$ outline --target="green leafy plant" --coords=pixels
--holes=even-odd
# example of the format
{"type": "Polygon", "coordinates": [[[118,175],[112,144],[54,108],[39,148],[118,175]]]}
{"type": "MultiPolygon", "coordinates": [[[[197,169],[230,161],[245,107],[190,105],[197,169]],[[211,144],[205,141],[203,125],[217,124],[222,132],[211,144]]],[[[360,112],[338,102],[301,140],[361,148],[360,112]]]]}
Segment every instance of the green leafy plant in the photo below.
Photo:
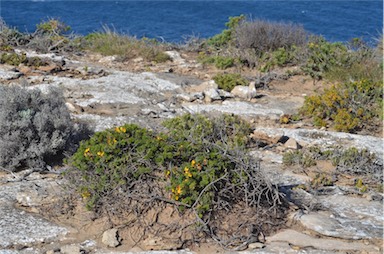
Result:
{"type": "MultiPolygon", "coordinates": [[[[68,161],[71,169],[64,174],[76,188],[86,202],[88,208],[100,213],[107,212],[115,214],[136,213],[135,220],[147,212],[148,204],[153,205],[166,203],[168,207],[173,204],[180,212],[179,216],[185,215],[188,221],[193,214],[192,227],[201,233],[214,226],[221,231],[227,228],[217,224],[216,216],[226,216],[228,211],[237,212],[236,206],[245,207],[251,215],[263,214],[282,205],[278,191],[268,180],[260,169],[258,161],[247,154],[247,146],[251,129],[249,125],[240,118],[232,115],[210,116],[188,114],[167,120],[163,123],[167,131],[163,133],[153,132],[131,124],[97,133],[87,141],[83,142],[77,152],[68,161]]],[[[238,230],[244,222],[242,217],[232,232],[225,231],[225,235],[218,235],[215,231],[215,236],[223,239],[229,235],[240,235],[246,237],[250,234],[238,230]]],[[[258,223],[264,224],[264,219],[259,219],[258,223]]],[[[284,209],[275,209],[280,214],[284,209]]],[[[179,230],[185,231],[185,226],[179,230]]]]}
{"type": "Polygon", "coordinates": [[[217,56],[207,56],[205,53],[201,52],[200,53],[198,59],[202,64],[214,64],[216,68],[221,69],[223,70],[231,67],[234,66],[235,62],[235,59],[231,57],[217,56]]]}
{"type": "Polygon", "coordinates": [[[224,30],[223,29],[222,33],[216,35],[211,38],[208,39],[207,42],[208,45],[216,48],[220,48],[229,44],[232,39],[232,37],[234,30],[241,22],[245,20],[245,16],[243,15],[239,15],[241,16],[229,17],[229,21],[224,25],[228,28],[224,30]]]}
{"type": "Polygon", "coordinates": [[[37,31],[40,32],[49,34],[54,35],[52,34],[61,35],[67,32],[72,28],[63,22],[57,19],[49,19],[48,21],[44,21],[36,25],[37,31]]]}
{"type": "Polygon", "coordinates": [[[81,143],[77,151],[67,162],[78,170],[82,178],[82,183],[79,187],[82,196],[86,199],[88,209],[94,209],[98,207],[102,201],[103,196],[108,195],[112,195],[112,192],[119,188],[125,188],[131,184],[134,180],[152,172],[156,165],[156,161],[165,155],[160,151],[163,143],[159,141],[163,138],[149,131],[132,124],[127,124],[116,128],[97,133],[88,140],[81,143]]]}
{"type": "Polygon", "coordinates": [[[244,86],[248,85],[248,81],[246,79],[242,78],[240,74],[234,74],[230,73],[228,74],[218,74],[212,79],[215,81],[219,88],[229,92],[236,86],[240,85],[244,86]]]}
{"type": "Polygon", "coordinates": [[[48,63],[42,59],[38,57],[29,57],[24,53],[19,54],[17,53],[2,53],[0,57],[0,64],[7,64],[15,66],[19,66],[21,64],[25,64],[23,65],[38,67],[47,65],[48,63]]]}
{"type": "Polygon", "coordinates": [[[267,72],[274,68],[275,66],[282,67],[298,62],[295,58],[296,54],[295,52],[297,47],[293,46],[291,47],[293,48],[287,49],[282,47],[270,53],[266,52],[260,61],[264,64],[263,65],[259,67],[262,72],[267,72]]]}
{"type": "Polygon", "coordinates": [[[322,94],[306,97],[303,107],[301,109],[301,113],[305,116],[313,118],[316,125],[326,125],[327,122],[330,122],[336,130],[347,132],[355,132],[375,125],[379,120],[382,115],[382,108],[378,105],[382,105],[383,82],[374,82],[367,80],[363,80],[355,82],[350,82],[333,85],[330,89],[325,89],[322,94]]]}
{"type": "Polygon", "coordinates": [[[303,72],[311,76],[315,81],[320,80],[324,77],[325,73],[336,67],[340,67],[349,68],[352,64],[354,59],[352,54],[348,50],[347,46],[339,42],[333,43],[327,41],[321,37],[315,37],[307,44],[308,56],[304,64],[301,68],[303,72]]]}

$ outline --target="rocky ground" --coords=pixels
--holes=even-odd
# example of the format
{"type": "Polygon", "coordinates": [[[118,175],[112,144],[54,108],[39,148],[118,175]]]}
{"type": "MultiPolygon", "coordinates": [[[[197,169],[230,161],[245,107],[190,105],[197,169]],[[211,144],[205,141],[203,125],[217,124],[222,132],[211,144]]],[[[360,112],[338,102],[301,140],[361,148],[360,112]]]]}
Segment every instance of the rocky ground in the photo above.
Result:
{"type": "MultiPolygon", "coordinates": [[[[253,149],[252,154],[261,159],[261,167],[273,182],[278,185],[291,203],[292,210],[284,230],[253,243],[248,243],[237,253],[383,253],[383,194],[371,191],[363,194],[357,191],[350,179],[333,186],[318,188],[315,193],[292,187],[310,182],[313,172],[327,169],[327,165],[307,170],[285,167],[282,163],[282,152],[312,145],[327,146],[334,144],[348,147],[367,148],[381,159],[383,152],[383,139],[379,137],[340,133],[325,129],[319,130],[304,122],[281,124],[279,120],[283,114],[294,114],[304,101],[304,96],[321,88],[320,84],[314,84],[308,77],[300,76],[288,77],[283,70],[265,75],[248,73],[245,69],[244,74],[252,79],[254,86],[241,87],[230,93],[219,89],[211,79],[216,71],[190,60],[187,55],[174,51],[169,51],[173,61],[162,64],[150,64],[139,58],[124,64],[116,62],[113,57],[103,57],[96,55],[63,57],[50,54],[37,56],[48,59],[51,65],[38,68],[0,66],[0,82],[4,85],[16,84],[44,90],[51,86],[62,88],[74,121],[85,121],[96,131],[127,123],[135,123],[148,128],[157,128],[162,120],[185,113],[218,112],[232,113],[248,119],[255,129],[253,136],[266,142],[265,147],[253,149]]],[[[46,174],[27,171],[13,173],[1,172],[0,180],[0,253],[131,253],[135,252],[150,253],[189,253],[236,252],[221,249],[211,242],[185,250],[174,250],[179,248],[160,239],[147,239],[143,245],[133,247],[126,245],[123,237],[119,233],[119,228],[110,228],[106,220],[92,218],[92,214],[79,207],[75,215],[65,214],[59,218],[52,218],[43,208],[61,199],[65,190],[63,180],[58,174],[62,169],[58,168],[46,174]]],[[[31,57],[37,53],[27,52],[31,57]]]]}

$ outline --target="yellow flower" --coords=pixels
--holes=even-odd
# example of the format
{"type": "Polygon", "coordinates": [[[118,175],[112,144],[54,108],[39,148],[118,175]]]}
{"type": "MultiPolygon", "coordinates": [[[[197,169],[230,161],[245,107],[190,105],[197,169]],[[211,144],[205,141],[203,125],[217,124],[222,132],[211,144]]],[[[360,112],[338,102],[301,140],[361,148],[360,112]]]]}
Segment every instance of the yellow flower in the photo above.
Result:
{"type": "Polygon", "coordinates": [[[159,141],[163,140],[160,136],[156,136],[156,139],[159,141]]]}
{"type": "Polygon", "coordinates": [[[89,191],[83,191],[82,194],[81,193],[83,199],[87,199],[88,198],[92,195],[91,194],[89,191]]]}
{"type": "Polygon", "coordinates": [[[168,177],[169,177],[170,173],[171,173],[170,170],[168,170],[165,172],[165,176],[168,177]]]}
{"type": "Polygon", "coordinates": [[[124,133],[126,133],[126,128],[124,127],[120,127],[120,131],[124,133]]]}
{"type": "Polygon", "coordinates": [[[176,193],[177,195],[181,195],[182,194],[182,190],[180,185],[178,185],[176,189],[176,193]]]}
{"type": "Polygon", "coordinates": [[[115,127],[115,131],[118,133],[120,133],[120,131],[119,127],[115,127]]]}
{"type": "Polygon", "coordinates": [[[84,156],[87,157],[92,155],[90,152],[90,148],[86,148],[84,152],[84,156]]]}
{"type": "Polygon", "coordinates": [[[196,161],[194,160],[191,161],[191,166],[194,167],[196,163],[196,161]]]}
{"type": "Polygon", "coordinates": [[[176,202],[179,198],[179,197],[180,196],[176,195],[175,198],[176,202]]]}
{"type": "Polygon", "coordinates": [[[103,151],[99,151],[98,153],[97,151],[97,155],[101,157],[105,156],[104,155],[104,152],[103,151]]]}
{"type": "Polygon", "coordinates": [[[188,177],[192,177],[192,174],[190,172],[188,167],[185,167],[184,169],[184,173],[188,179],[188,177]]]}

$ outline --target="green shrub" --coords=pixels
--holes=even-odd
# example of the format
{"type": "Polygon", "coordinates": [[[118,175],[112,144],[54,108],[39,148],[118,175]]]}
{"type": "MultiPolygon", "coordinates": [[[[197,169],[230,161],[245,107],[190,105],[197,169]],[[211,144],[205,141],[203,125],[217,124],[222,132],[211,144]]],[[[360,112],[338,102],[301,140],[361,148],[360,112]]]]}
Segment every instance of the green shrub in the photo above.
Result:
{"type": "Polygon", "coordinates": [[[26,167],[35,167],[43,170],[46,164],[54,161],[55,156],[61,156],[71,139],[73,132],[73,127],[70,116],[61,93],[57,90],[52,89],[46,95],[37,90],[33,90],[16,87],[0,86],[0,165],[13,171],[17,171],[26,167]]]}
{"type": "MultiPolygon", "coordinates": [[[[246,239],[255,232],[244,232],[242,225],[247,224],[250,219],[248,215],[256,216],[258,225],[265,227],[270,219],[280,221],[284,214],[285,209],[280,209],[283,203],[277,189],[268,182],[257,160],[248,155],[246,150],[250,130],[250,126],[238,117],[229,115],[214,117],[188,114],[165,121],[164,125],[168,130],[164,133],[157,133],[129,124],[95,134],[91,139],[82,143],[78,151],[68,161],[70,168],[65,175],[87,203],[87,207],[100,213],[106,212],[110,215],[119,216],[132,213],[138,221],[145,217],[151,207],[164,207],[163,202],[175,205],[189,226],[178,225],[176,221],[172,225],[172,232],[177,227],[185,238],[184,232],[200,234],[205,233],[219,239],[235,236],[246,239]],[[246,218],[240,217],[232,225],[229,232],[225,226],[221,224],[223,218],[229,220],[228,212],[238,213],[238,207],[244,207],[240,214],[247,213],[246,218]],[[208,230],[213,227],[217,229],[214,234],[208,230]]],[[[155,220],[149,227],[156,226],[155,220]]]]}
{"type": "Polygon", "coordinates": [[[67,32],[72,28],[63,22],[57,19],[49,19],[48,21],[44,21],[36,25],[37,32],[45,33],[47,34],[54,35],[52,34],[58,35],[62,35],[67,32]]]}
{"type": "Polygon", "coordinates": [[[260,61],[264,64],[259,68],[263,72],[267,72],[274,68],[275,66],[282,67],[292,64],[297,63],[297,59],[296,61],[295,56],[296,47],[294,46],[293,45],[291,49],[280,48],[270,53],[266,52],[260,61]]]}
{"type": "Polygon", "coordinates": [[[359,70],[360,73],[351,74],[350,69],[355,68],[356,70],[365,68],[361,65],[373,56],[373,50],[367,47],[363,47],[351,49],[346,45],[339,42],[333,43],[327,41],[321,37],[313,37],[307,46],[306,58],[304,56],[304,64],[300,67],[304,72],[309,75],[315,80],[320,80],[327,76],[332,79],[340,81],[350,81],[352,77],[356,77],[355,81],[363,78],[365,79],[370,77],[361,74],[372,72],[375,68],[367,71],[359,70]]]}
{"type": "Polygon", "coordinates": [[[200,52],[198,59],[202,64],[214,64],[216,68],[221,69],[223,70],[231,67],[234,66],[235,62],[235,59],[231,57],[217,56],[208,56],[204,53],[200,52]]]}
{"type": "MultiPolygon", "coordinates": [[[[253,160],[244,155],[250,131],[250,126],[238,117],[226,115],[215,118],[211,118],[201,115],[188,115],[190,114],[165,121],[164,126],[168,129],[168,133],[155,133],[131,124],[100,132],[81,144],[78,150],[68,161],[78,177],[73,178],[81,194],[87,201],[87,207],[91,209],[97,209],[104,204],[106,199],[118,200],[119,190],[129,192],[129,186],[133,186],[139,181],[150,178],[157,179],[164,177],[167,183],[165,187],[172,199],[180,204],[180,209],[195,208],[201,218],[211,210],[213,203],[222,195],[217,191],[225,188],[238,189],[225,195],[237,195],[251,191],[244,188],[242,184],[253,174],[244,172],[247,168],[257,166],[245,164],[243,160],[253,160]]],[[[255,171],[254,173],[260,177],[261,172],[255,171]]]]}
{"type": "Polygon", "coordinates": [[[207,42],[208,45],[216,48],[219,49],[227,45],[231,42],[234,30],[239,24],[245,20],[245,16],[243,15],[239,15],[241,16],[229,17],[229,20],[225,25],[228,29],[223,30],[222,33],[216,35],[211,38],[208,39],[207,42]]]}
{"type": "Polygon", "coordinates": [[[13,53],[2,53],[0,59],[0,63],[3,64],[7,64],[15,66],[17,66],[21,64],[26,64],[28,61],[27,57],[25,53],[21,54],[13,53]]]}
{"type": "Polygon", "coordinates": [[[219,88],[229,92],[236,86],[240,85],[244,86],[248,85],[248,81],[246,79],[242,78],[240,74],[218,74],[212,79],[215,81],[219,88]]]}
{"type": "Polygon", "coordinates": [[[149,174],[156,168],[156,161],[167,153],[161,154],[162,144],[160,136],[157,136],[151,132],[132,124],[122,126],[97,133],[88,140],[81,143],[77,151],[67,162],[80,171],[81,183],[78,188],[86,202],[89,209],[96,209],[103,203],[103,198],[117,193],[112,193],[120,188],[125,189],[136,180],[149,174]]]}
{"type": "Polygon", "coordinates": [[[316,121],[313,123],[322,125],[329,121],[337,131],[354,132],[364,129],[367,129],[371,126],[377,125],[383,113],[380,105],[382,105],[383,83],[381,82],[374,82],[366,80],[360,80],[362,81],[342,83],[335,85],[328,89],[325,89],[322,94],[306,97],[303,107],[301,109],[301,113],[305,116],[313,118],[316,121]]]}
{"type": "Polygon", "coordinates": [[[38,57],[27,57],[25,53],[20,54],[14,53],[2,53],[0,57],[0,64],[7,64],[15,66],[19,66],[20,64],[24,64],[24,65],[37,67],[42,66],[44,66],[48,64],[47,62],[38,57]]]}

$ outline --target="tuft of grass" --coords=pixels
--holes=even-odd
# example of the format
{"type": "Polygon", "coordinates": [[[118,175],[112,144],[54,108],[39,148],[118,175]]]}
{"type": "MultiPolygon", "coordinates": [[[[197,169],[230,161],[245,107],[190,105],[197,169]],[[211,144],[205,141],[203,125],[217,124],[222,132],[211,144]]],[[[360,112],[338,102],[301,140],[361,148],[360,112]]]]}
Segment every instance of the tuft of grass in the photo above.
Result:
{"type": "Polygon", "coordinates": [[[146,61],[153,61],[158,63],[165,62],[171,60],[170,56],[165,53],[159,43],[155,40],[151,40],[147,38],[138,39],[124,35],[121,35],[106,28],[105,27],[105,32],[97,33],[92,33],[88,35],[84,38],[86,42],[86,48],[91,51],[97,52],[103,55],[117,55],[119,60],[124,61],[135,58],[139,57],[143,57],[146,61]]]}

